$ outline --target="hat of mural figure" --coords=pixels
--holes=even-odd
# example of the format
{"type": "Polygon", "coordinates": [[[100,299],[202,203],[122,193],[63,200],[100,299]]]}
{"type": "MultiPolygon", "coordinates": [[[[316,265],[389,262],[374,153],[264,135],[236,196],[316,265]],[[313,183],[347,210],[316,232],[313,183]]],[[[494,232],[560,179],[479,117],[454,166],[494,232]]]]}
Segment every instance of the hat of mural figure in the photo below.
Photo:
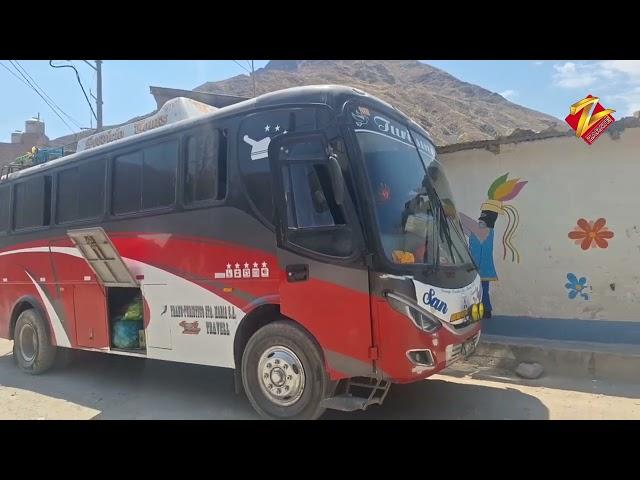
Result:
{"type": "Polygon", "coordinates": [[[514,199],[520,192],[527,182],[528,181],[523,181],[519,178],[507,180],[509,173],[506,173],[494,181],[489,188],[487,194],[488,198],[482,205],[482,210],[493,211],[500,214],[504,214],[504,202],[514,199]]]}

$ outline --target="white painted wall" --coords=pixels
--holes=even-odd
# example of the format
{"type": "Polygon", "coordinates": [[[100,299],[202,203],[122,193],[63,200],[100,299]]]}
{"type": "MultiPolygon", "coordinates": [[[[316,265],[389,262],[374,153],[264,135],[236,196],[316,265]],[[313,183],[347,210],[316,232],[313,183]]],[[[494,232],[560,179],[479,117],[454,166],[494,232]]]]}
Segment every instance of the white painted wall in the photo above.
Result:
{"type": "Polygon", "coordinates": [[[496,178],[509,171],[509,179],[518,177],[529,182],[514,200],[507,202],[519,210],[521,223],[513,241],[522,256],[519,264],[502,258],[502,237],[507,221],[501,214],[496,223],[494,250],[494,260],[499,280],[491,284],[491,297],[494,315],[640,321],[640,128],[627,128],[616,141],[605,132],[591,147],[577,137],[564,137],[500,145],[500,154],[495,154],[483,148],[440,154],[440,161],[444,164],[459,210],[476,219],[480,213],[480,205],[487,197],[487,189],[496,178]],[[606,249],[594,248],[584,251],[567,236],[579,219],[595,220],[601,217],[606,218],[606,226],[615,233],[606,249]],[[587,278],[587,284],[592,287],[587,301],[581,298],[569,299],[566,274],[570,272],[587,278]]]}

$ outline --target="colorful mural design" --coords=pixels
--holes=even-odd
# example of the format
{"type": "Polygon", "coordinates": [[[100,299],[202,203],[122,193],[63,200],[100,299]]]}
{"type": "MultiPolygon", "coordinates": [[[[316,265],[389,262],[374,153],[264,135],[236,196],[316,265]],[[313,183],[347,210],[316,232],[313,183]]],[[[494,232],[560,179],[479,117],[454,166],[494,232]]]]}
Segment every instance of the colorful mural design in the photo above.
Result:
{"type": "Polygon", "coordinates": [[[495,179],[487,191],[487,199],[481,205],[481,214],[477,221],[461,212],[460,217],[465,233],[468,237],[471,254],[480,272],[483,293],[482,298],[486,316],[490,318],[492,310],[489,291],[490,282],[498,280],[493,257],[495,223],[499,215],[505,215],[507,219],[507,225],[502,238],[502,247],[503,259],[506,260],[509,253],[511,261],[520,263],[520,254],[513,244],[513,239],[520,222],[520,217],[516,208],[512,205],[504,203],[514,199],[528,182],[517,178],[508,180],[509,172],[495,179]]]}
{"type": "Polygon", "coordinates": [[[586,292],[587,290],[591,291],[591,286],[587,285],[587,281],[586,277],[580,277],[579,280],[574,273],[568,273],[567,276],[568,283],[565,284],[565,288],[567,288],[568,292],[568,299],[574,299],[579,296],[585,300],[589,300],[589,296],[586,292]]]}
{"type": "Polygon", "coordinates": [[[614,237],[614,232],[610,230],[605,226],[606,222],[606,218],[600,218],[595,221],[588,221],[583,218],[580,218],[573,230],[568,233],[568,238],[574,240],[576,244],[580,245],[582,250],[587,250],[591,248],[608,248],[608,240],[614,237]]]}

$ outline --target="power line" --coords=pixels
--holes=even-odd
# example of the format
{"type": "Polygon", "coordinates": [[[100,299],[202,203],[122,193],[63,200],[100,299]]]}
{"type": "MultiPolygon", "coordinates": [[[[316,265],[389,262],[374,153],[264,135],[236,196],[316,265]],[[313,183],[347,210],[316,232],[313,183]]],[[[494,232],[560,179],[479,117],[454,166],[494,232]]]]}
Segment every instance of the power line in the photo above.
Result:
{"type": "Polygon", "coordinates": [[[19,77],[10,69],[4,63],[0,62],[0,65],[3,67],[16,78],[20,81],[27,86],[29,86],[23,79],[19,77]]]}
{"type": "Polygon", "coordinates": [[[240,63],[235,60],[231,60],[235,63],[250,74],[251,74],[251,71],[249,70],[240,63]]]}
{"type": "MultiPolygon", "coordinates": [[[[77,133],[73,129],[64,119],[58,112],[47,100],[29,81],[22,73],[13,63],[11,60],[9,62],[24,79],[23,83],[25,83],[39,95],[40,97],[51,109],[69,129],[73,134],[77,133]]],[[[2,65],[10,71],[5,65],[2,65]]]]}
{"type": "Polygon", "coordinates": [[[15,62],[20,68],[29,78],[42,93],[50,100],[53,105],[73,123],[78,127],[76,128],[82,129],[81,125],[72,117],[68,114],[60,107],[56,103],[44,90],[26,70],[24,66],[21,65],[19,61],[16,60],[15,62]]]}
{"type": "Polygon", "coordinates": [[[67,123],[57,111],[55,107],[51,105],[51,104],[29,80],[22,72],[18,67],[16,62],[9,60],[9,61],[14,68],[24,79],[30,88],[32,88],[52,110],[69,129],[74,133],[75,133],[74,129],[67,123]]]}
{"type": "Polygon", "coordinates": [[[51,67],[56,68],[69,68],[73,69],[76,75],[77,80],[80,87],[90,108],[93,115],[96,119],[97,121],[97,116],[83,86],[78,72],[76,68],[74,66],[68,65],[53,65],[52,60],[48,60],[51,67]]]}
{"type": "MultiPolygon", "coordinates": [[[[82,63],[83,62],[90,66],[93,70],[94,76],[93,80],[95,84],[95,81],[96,67],[86,60],[82,60],[82,63]]],[[[90,128],[93,129],[93,122],[95,115],[92,110],[93,117],[92,115],[89,116],[90,120],[90,128]]],[[[94,98],[92,99],[97,100],[95,96],[91,93],[91,88],[89,88],[89,97],[94,98]]],[[[69,62],[74,66],[77,67],[77,65],[75,61],[71,60],[66,60],[69,62]]],[[[79,74],[79,70],[76,69],[78,77],[81,81],[79,74]]]]}
{"type": "Polygon", "coordinates": [[[235,63],[248,73],[250,78],[252,79],[253,85],[253,94],[254,98],[256,95],[255,74],[253,65],[253,61],[245,60],[244,61],[248,63],[249,69],[248,69],[243,65],[237,61],[235,60],[231,60],[235,63]]]}

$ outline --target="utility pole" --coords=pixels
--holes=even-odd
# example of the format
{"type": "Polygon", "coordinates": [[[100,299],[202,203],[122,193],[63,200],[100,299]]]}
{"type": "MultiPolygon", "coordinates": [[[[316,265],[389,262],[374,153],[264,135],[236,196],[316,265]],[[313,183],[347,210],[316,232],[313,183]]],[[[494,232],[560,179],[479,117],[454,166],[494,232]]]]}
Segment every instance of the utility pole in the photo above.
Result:
{"type": "Polygon", "coordinates": [[[103,127],[103,120],[102,109],[103,105],[102,94],[102,60],[95,60],[95,65],[86,60],[81,60],[95,70],[96,74],[97,88],[96,87],[97,98],[91,94],[91,96],[96,102],[96,109],[97,113],[95,113],[89,99],[84,91],[79,75],[75,67],[66,65],[60,66],[56,66],[52,64],[52,61],[49,62],[52,67],[57,68],[66,67],[71,68],[76,72],[76,76],[85,96],[93,114],[96,119],[97,123],[96,131],[100,131],[103,127]]]}
{"type": "Polygon", "coordinates": [[[96,100],[97,112],[97,131],[102,130],[103,126],[102,107],[103,103],[102,98],[102,60],[96,60],[97,86],[97,96],[96,100]]]}
{"type": "Polygon", "coordinates": [[[252,77],[253,81],[253,95],[255,98],[256,94],[256,86],[254,64],[254,60],[251,60],[252,77]]]}

